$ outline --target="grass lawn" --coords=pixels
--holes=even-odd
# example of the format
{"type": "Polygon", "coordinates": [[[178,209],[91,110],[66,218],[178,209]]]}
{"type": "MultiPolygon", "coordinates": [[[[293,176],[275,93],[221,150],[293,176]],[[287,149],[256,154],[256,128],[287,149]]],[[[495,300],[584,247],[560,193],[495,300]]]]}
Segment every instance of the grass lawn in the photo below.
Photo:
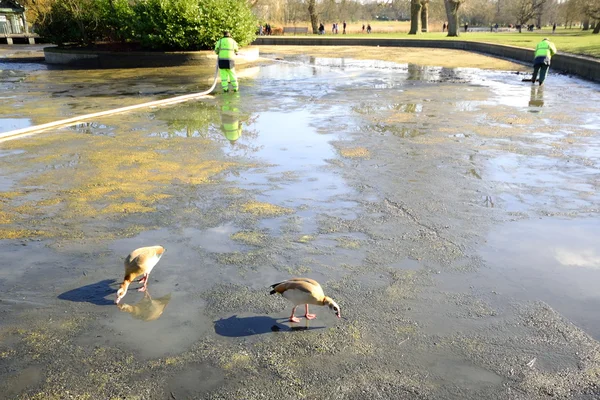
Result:
{"type": "MultiPolygon", "coordinates": [[[[522,33],[514,32],[503,32],[493,33],[488,31],[484,32],[460,32],[459,38],[450,38],[440,31],[442,23],[436,22],[430,22],[430,26],[435,31],[416,35],[407,35],[411,23],[391,21],[389,22],[377,21],[371,23],[373,31],[368,37],[415,39],[424,39],[465,40],[503,44],[533,49],[544,37],[548,37],[556,46],[559,52],[569,53],[588,56],[600,59],[600,34],[592,34],[592,31],[582,31],[578,28],[568,29],[557,27],[556,33],[553,35],[550,27],[532,32],[523,31],[522,33]]],[[[352,22],[348,24],[347,35],[342,35],[341,20],[339,26],[339,34],[331,35],[331,24],[326,25],[326,37],[367,37],[366,33],[362,33],[362,22],[352,22]]],[[[296,26],[308,26],[308,24],[300,23],[296,26]]]]}

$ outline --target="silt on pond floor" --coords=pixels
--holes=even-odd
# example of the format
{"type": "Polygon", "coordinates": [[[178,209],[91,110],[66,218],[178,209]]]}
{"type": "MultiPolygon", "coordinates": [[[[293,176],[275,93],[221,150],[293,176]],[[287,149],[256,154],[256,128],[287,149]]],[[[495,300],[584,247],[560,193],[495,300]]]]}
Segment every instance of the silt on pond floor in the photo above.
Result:
{"type": "MultiPolygon", "coordinates": [[[[112,117],[0,144],[0,246],[4,261],[0,269],[0,347],[2,392],[8,398],[63,398],[66,393],[84,398],[205,398],[209,399],[298,398],[491,399],[596,398],[599,394],[600,327],[592,316],[600,301],[595,290],[600,272],[600,259],[593,241],[598,227],[598,93],[594,85],[552,73],[542,91],[520,82],[519,65],[506,70],[425,66],[388,56],[383,62],[343,48],[343,58],[313,49],[295,56],[292,49],[269,48],[265,58],[283,58],[283,63],[265,61],[246,76],[240,94],[216,94],[213,99],[112,117]],[[344,319],[338,320],[328,309],[315,307],[318,319],[293,325],[285,321],[292,307],[282,298],[268,295],[268,285],[292,276],[312,276],[341,306],[344,319]],[[122,260],[134,247],[161,244],[168,250],[151,275],[148,295],[130,291],[119,308],[112,303],[122,272],[122,260]]],[[[19,92],[35,92],[25,105],[3,98],[5,118],[31,118],[30,105],[46,103],[41,119],[62,118],[72,95],[76,111],[143,100],[123,91],[99,101],[95,94],[131,83],[145,86],[150,96],[162,96],[181,75],[189,78],[182,91],[202,86],[206,78],[193,78],[193,70],[145,71],[144,83],[131,70],[116,83],[110,75],[74,73],[69,82],[62,82],[55,109],[41,82],[56,81],[61,71],[26,72],[23,82],[4,82],[19,92]]]]}

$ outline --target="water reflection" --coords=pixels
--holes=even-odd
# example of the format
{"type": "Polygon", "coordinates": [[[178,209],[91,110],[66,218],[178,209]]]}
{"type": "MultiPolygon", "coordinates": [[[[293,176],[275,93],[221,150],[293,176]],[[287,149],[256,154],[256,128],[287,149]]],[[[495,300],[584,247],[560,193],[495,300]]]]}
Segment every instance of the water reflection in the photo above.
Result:
{"type": "Polygon", "coordinates": [[[133,318],[145,321],[153,321],[158,319],[163,313],[171,299],[171,295],[170,293],[160,298],[152,299],[148,290],[146,290],[141,301],[134,305],[123,303],[117,305],[120,311],[126,312],[131,314],[133,318]]]}
{"type": "MultiPolygon", "coordinates": [[[[530,93],[529,107],[533,107],[540,108],[544,106],[544,87],[534,86],[532,85],[530,93]]],[[[530,112],[538,113],[542,110],[536,109],[531,109],[530,112]]]]}
{"type": "Polygon", "coordinates": [[[423,80],[425,73],[426,72],[428,68],[424,66],[410,63],[408,65],[408,73],[407,80],[423,80]]]}
{"type": "Polygon", "coordinates": [[[227,96],[221,107],[221,129],[226,139],[233,145],[241,137],[242,131],[242,124],[240,121],[239,98],[239,94],[236,93],[231,96],[227,96]]]}
{"type": "Polygon", "coordinates": [[[584,248],[577,251],[566,247],[558,247],[555,251],[555,259],[561,264],[565,266],[571,266],[600,269],[600,252],[594,248],[584,248]]]}
{"type": "Polygon", "coordinates": [[[25,128],[31,126],[31,120],[28,118],[0,118],[0,132],[7,132],[13,130],[25,128]]]}
{"type": "Polygon", "coordinates": [[[168,127],[168,137],[178,136],[183,137],[204,137],[212,121],[216,121],[217,117],[218,109],[212,104],[202,101],[196,101],[182,104],[175,107],[169,107],[158,109],[154,114],[155,118],[166,122],[168,127]]]}
{"type": "Polygon", "coordinates": [[[476,283],[469,281],[470,285],[489,285],[489,289],[502,293],[505,297],[547,302],[552,307],[597,338],[600,338],[600,323],[597,317],[597,311],[600,306],[600,292],[598,286],[600,275],[600,254],[596,240],[600,234],[600,224],[598,218],[582,218],[572,219],[550,218],[539,219],[535,219],[509,223],[498,226],[490,234],[480,252],[488,267],[476,283]]]}

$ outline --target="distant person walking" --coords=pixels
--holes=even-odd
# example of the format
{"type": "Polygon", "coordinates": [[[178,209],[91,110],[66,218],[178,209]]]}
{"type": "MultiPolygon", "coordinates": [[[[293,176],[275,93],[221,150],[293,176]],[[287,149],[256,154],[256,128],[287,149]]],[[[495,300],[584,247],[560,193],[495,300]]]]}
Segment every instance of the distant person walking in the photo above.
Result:
{"type": "Polygon", "coordinates": [[[347,25],[346,21],[343,21],[343,34],[346,34],[346,29],[347,25]]]}
{"type": "Polygon", "coordinates": [[[220,74],[222,88],[225,93],[229,91],[229,83],[230,81],[234,92],[238,92],[238,83],[234,67],[235,67],[234,54],[237,55],[239,50],[237,42],[233,39],[228,31],[223,31],[223,37],[216,42],[215,47],[215,51],[218,56],[218,66],[220,74]]]}
{"type": "Polygon", "coordinates": [[[370,34],[372,30],[371,26],[370,25],[369,23],[367,26],[367,33],[370,34]]]}
{"type": "Polygon", "coordinates": [[[464,25],[464,31],[467,32],[468,32],[468,23],[467,21],[464,25]]]}
{"type": "Polygon", "coordinates": [[[445,32],[446,28],[446,23],[445,22],[443,23],[442,32],[445,32]]]}
{"type": "Polygon", "coordinates": [[[553,23],[552,32],[554,35],[556,28],[556,23],[553,23]]]}
{"type": "Polygon", "coordinates": [[[539,71],[539,85],[542,86],[545,80],[547,72],[551,62],[551,58],[557,51],[555,46],[548,38],[544,38],[536,47],[535,52],[533,66],[534,68],[532,78],[532,84],[535,84],[539,71]]]}
{"type": "Polygon", "coordinates": [[[362,33],[366,32],[365,31],[365,26],[363,23],[362,28],[362,33]]]}

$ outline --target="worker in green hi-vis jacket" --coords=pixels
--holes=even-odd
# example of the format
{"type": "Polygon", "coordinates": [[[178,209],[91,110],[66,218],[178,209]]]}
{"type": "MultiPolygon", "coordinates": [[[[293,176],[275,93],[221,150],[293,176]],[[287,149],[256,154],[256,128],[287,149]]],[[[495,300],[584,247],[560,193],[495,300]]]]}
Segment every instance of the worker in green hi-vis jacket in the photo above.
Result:
{"type": "Polygon", "coordinates": [[[228,31],[223,31],[223,37],[216,42],[215,47],[215,51],[218,56],[218,67],[219,69],[222,87],[224,92],[229,92],[229,83],[230,81],[234,92],[238,92],[238,83],[234,67],[235,67],[234,54],[237,55],[239,50],[237,42],[233,39],[228,31]]]}
{"type": "Polygon", "coordinates": [[[534,67],[532,79],[532,83],[535,84],[538,73],[540,73],[539,80],[539,84],[541,87],[544,83],[548,69],[550,65],[552,56],[557,52],[555,45],[547,38],[544,38],[536,47],[534,57],[534,67]]]}

